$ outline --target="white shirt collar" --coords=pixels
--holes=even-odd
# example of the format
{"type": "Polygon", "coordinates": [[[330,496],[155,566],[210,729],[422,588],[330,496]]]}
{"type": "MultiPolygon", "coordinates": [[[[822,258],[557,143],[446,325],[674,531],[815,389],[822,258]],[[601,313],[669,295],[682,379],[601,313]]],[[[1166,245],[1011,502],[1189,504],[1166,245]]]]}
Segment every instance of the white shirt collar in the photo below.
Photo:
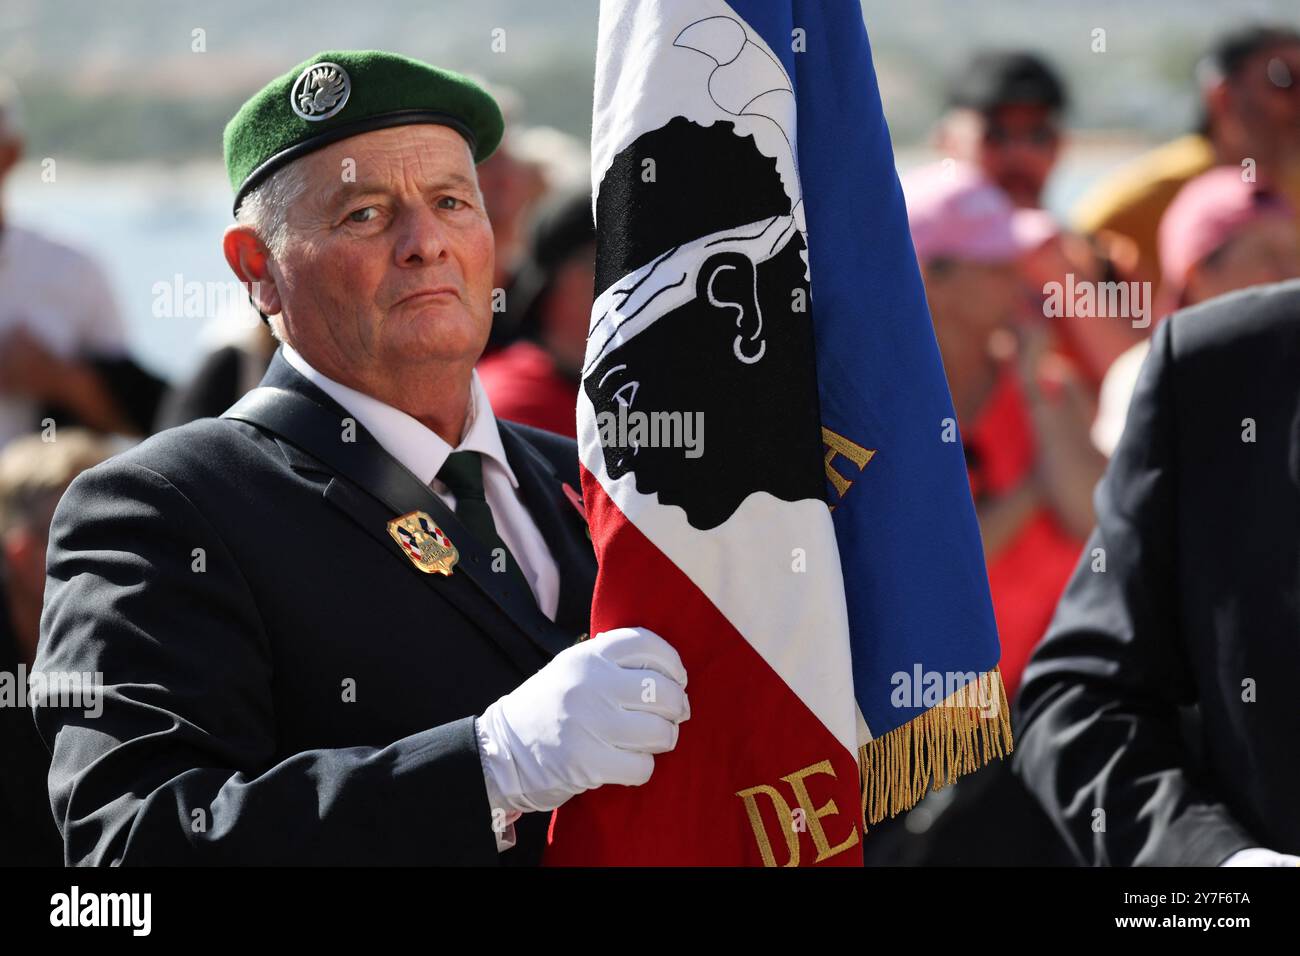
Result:
{"type": "Polygon", "coordinates": [[[518,481],[507,459],[491,404],[476,372],[472,372],[469,407],[465,432],[461,442],[454,449],[435,432],[410,415],[373,397],[332,380],[314,368],[289,343],[282,343],[281,352],[290,365],[354,416],[382,447],[422,481],[428,484],[434,479],[452,451],[475,451],[482,455],[485,469],[491,462],[500,467],[514,488],[518,488],[518,481]]]}

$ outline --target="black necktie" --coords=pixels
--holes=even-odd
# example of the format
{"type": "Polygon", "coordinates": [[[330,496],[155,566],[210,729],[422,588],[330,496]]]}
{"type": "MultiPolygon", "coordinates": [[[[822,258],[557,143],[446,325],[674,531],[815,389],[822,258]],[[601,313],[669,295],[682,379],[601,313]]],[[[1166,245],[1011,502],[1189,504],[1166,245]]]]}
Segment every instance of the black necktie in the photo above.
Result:
{"type": "Polygon", "coordinates": [[[535,603],[535,598],[515,558],[498,533],[491,510],[486,499],[482,473],[482,459],[477,451],[451,452],[436,477],[456,496],[455,513],[460,522],[491,552],[494,568],[499,567],[497,548],[504,557],[505,569],[501,573],[507,574],[515,587],[535,603]]]}

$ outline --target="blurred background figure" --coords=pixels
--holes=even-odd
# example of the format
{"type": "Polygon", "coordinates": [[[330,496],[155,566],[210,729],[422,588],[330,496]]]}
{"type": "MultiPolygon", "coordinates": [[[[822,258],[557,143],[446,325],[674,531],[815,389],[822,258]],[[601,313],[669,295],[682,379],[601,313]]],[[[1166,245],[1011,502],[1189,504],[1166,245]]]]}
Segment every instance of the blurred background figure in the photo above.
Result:
{"type": "Polygon", "coordinates": [[[1287,25],[1252,26],[1223,36],[1196,68],[1203,112],[1199,129],[1153,150],[1096,184],[1075,207],[1073,217],[1076,227],[1089,234],[1113,233],[1128,237],[1137,247],[1137,277],[1155,283],[1163,273],[1157,231],[1163,212],[1186,183],[1215,165],[1241,166],[1248,159],[1256,179],[1281,191],[1296,208],[1300,208],[1300,32],[1287,25]]]}
{"type": "MultiPolygon", "coordinates": [[[[45,582],[45,558],[50,525],[58,499],[78,473],[100,462],[118,449],[85,429],[59,428],[52,442],[35,435],[19,437],[0,451],[0,672],[17,679],[19,665],[29,669],[35,657],[45,582]]],[[[53,820],[46,783],[50,757],[37,734],[29,707],[0,706],[0,865],[63,865],[62,842],[53,820]]]]}
{"type": "Polygon", "coordinates": [[[1050,329],[1030,312],[1032,290],[1025,289],[1018,270],[1020,257],[1039,240],[1039,222],[1013,209],[1007,197],[971,166],[935,164],[902,177],[910,226],[966,452],[987,561],[991,590],[1003,651],[1002,674],[1009,698],[1014,695],[1025,659],[1044,631],[1093,521],[1090,493],[1105,464],[1087,439],[1093,409],[1069,362],[1054,350],[1050,329]]]}
{"type": "Polygon", "coordinates": [[[1067,104],[1066,88],[1055,71],[1039,57],[1025,51],[986,51],[977,53],[951,81],[948,96],[949,110],[939,123],[935,145],[943,154],[976,166],[1019,207],[1041,207],[1044,188],[1061,152],[1062,120],[1067,104]]]}
{"type": "Polygon", "coordinates": [[[540,171],[545,195],[563,194],[590,189],[591,178],[589,146],[587,142],[554,127],[533,125],[516,127],[510,134],[512,151],[521,161],[531,164],[540,171]]]}
{"type": "Polygon", "coordinates": [[[1230,293],[1177,312],[1157,327],[1133,398],[1129,421],[1095,495],[1098,519],[1085,548],[1106,562],[1081,561],[1025,672],[1013,719],[1017,731],[1013,769],[1044,808],[1081,866],[1300,866],[1300,816],[1296,811],[1300,714],[1292,691],[1300,677],[1297,527],[1300,523],[1300,432],[1293,427],[1300,398],[1300,282],[1290,281],[1230,293]],[[1246,430],[1243,415],[1260,425],[1259,439],[1246,430]]]}
{"type": "Polygon", "coordinates": [[[478,373],[498,416],[572,437],[576,435],[576,403],[594,290],[595,239],[590,192],[584,190],[553,197],[540,211],[532,227],[528,254],[506,296],[518,316],[517,340],[479,362],[478,373]]]}
{"type": "MultiPolygon", "coordinates": [[[[1192,179],[1176,196],[1163,216],[1158,231],[1160,260],[1163,274],[1157,312],[1158,320],[1178,309],[1233,291],[1300,276],[1300,238],[1294,206],[1279,194],[1257,183],[1244,181],[1240,166],[1221,166],[1192,179]]],[[[1107,374],[1102,387],[1098,415],[1091,433],[1096,448],[1110,457],[1123,431],[1131,397],[1150,346],[1145,340],[1118,357],[1107,374]]]]}
{"type": "MultiPolygon", "coordinates": [[[[1025,662],[1046,629],[1056,602],[1077,562],[1092,520],[1090,494],[1105,462],[1089,444],[1087,432],[1091,405],[1068,361],[1053,349],[1051,329],[1032,313],[1038,298],[1023,282],[1022,258],[1044,242],[1044,223],[1037,210],[1015,209],[1007,196],[972,165],[944,162],[911,171],[902,178],[909,224],[967,458],[1002,650],[1000,668],[1009,701],[1014,698],[1025,662]]],[[[1064,846],[1004,762],[995,762],[978,773],[927,797],[903,818],[876,828],[863,845],[872,863],[1018,865],[1065,862],[1064,846]]]]}
{"type": "Polygon", "coordinates": [[[115,309],[107,281],[95,263],[80,252],[4,219],[2,187],[23,153],[21,107],[15,86],[6,78],[0,77],[0,448],[19,435],[36,430],[48,415],[60,425],[79,423],[102,431],[135,434],[148,432],[163,384],[134,363],[126,354],[125,329],[115,309]]]}
{"type": "MultiPolygon", "coordinates": [[[[1060,227],[1050,213],[1044,210],[1018,210],[1017,221],[1024,221],[1021,231],[1027,238],[1028,246],[1020,261],[1022,276],[1039,301],[1035,312],[1046,319],[1045,304],[1052,289],[1080,288],[1088,284],[1100,289],[1103,283],[1131,282],[1124,264],[1113,255],[1114,249],[1102,249],[1092,238],[1060,227]]],[[[1082,385],[1094,402],[1105,374],[1113,362],[1136,343],[1144,341],[1150,330],[1134,325],[1135,315],[1089,314],[1070,308],[1050,319],[1055,347],[1073,363],[1082,385]]]]}
{"type": "MultiPolygon", "coordinates": [[[[526,126],[522,121],[524,103],[517,91],[491,84],[491,90],[501,104],[506,121],[506,134],[496,152],[477,167],[480,187],[493,228],[496,250],[494,287],[505,291],[503,308],[497,308],[485,356],[490,356],[528,333],[524,326],[531,308],[538,262],[533,250],[537,237],[534,221],[556,195],[590,187],[589,149],[574,136],[548,126],[526,126]]],[[[574,426],[570,423],[565,432],[571,434],[574,426]]]]}
{"type": "Polygon", "coordinates": [[[1199,176],[1182,189],[1163,217],[1159,229],[1159,247],[1163,266],[1161,315],[1248,286],[1265,284],[1295,277],[1297,266],[1297,228],[1295,207],[1279,193],[1258,183],[1243,181],[1240,167],[1219,167],[1199,176]]]}
{"type": "MultiPolygon", "coordinates": [[[[516,91],[499,85],[487,84],[490,90],[501,106],[506,124],[502,142],[491,156],[477,166],[478,179],[486,211],[493,227],[495,250],[494,289],[508,289],[525,251],[526,228],[531,208],[548,190],[541,165],[521,155],[516,145],[518,120],[522,109],[522,100],[516,91]]],[[[495,312],[487,350],[490,354],[512,341],[518,335],[518,316],[508,309],[495,312]]]]}
{"type": "MultiPolygon", "coordinates": [[[[1030,287],[1043,289],[1051,282],[1063,282],[1069,273],[1078,281],[1113,281],[1123,279],[1135,255],[1129,247],[1114,243],[1104,246],[1062,227],[1043,207],[1044,194],[1064,146],[1064,119],[1069,101],[1068,90],[1056,70],[1036,54],[1026,51],[979,51],[951,78],[947,97],[948,109],[937,125],[935,145],[942,154],[975,167],[1026,213],[1017,218],[1026,246],[1021,264],[1030,287]]],[[[1144,336],[1134,332],[1131,323],[1076,316],[1071,310],[1056,322],[1055,346],[1072,360],[1086,388],[1095,396],[1106,369],[1116,357],[1144,336]]]]}
{"type": "Polygon", "coordinates": [[[159,409],[153,431],[159,431],[205,417],[218,417],[247,392],[259,384],[279,343],[271,333],[270,328],[250,306],[248,312],[255,321],[230,322],[216,326],[224,333],[203,359],[197,372],[182,384],[169,390],[159,409]]]}

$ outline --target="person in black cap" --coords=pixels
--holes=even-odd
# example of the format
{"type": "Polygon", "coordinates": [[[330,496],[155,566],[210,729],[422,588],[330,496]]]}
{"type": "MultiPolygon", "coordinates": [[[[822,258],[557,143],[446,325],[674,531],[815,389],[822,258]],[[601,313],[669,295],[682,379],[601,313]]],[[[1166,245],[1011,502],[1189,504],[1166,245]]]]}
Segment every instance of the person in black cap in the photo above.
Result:
{"type": "Polygon", "coordinates": [[[62,498],[52,526],[37,672],[102,674],[96,717],[45,696],[32,702],[38,728],[52,755],[49,792],[69,863],[483,864],[539,862],[552,809],[593,786],[643,784],[689,714],[682,661],[668,644],[644,628],[623,627],[586,639],[596,564],[582,513],[575,442],[496,418],[474,370],[492,320],[494,243],[474,169],[501,141],[503,118],[493,98],[466,77],[380,51],[327,51],[297,66],[250,99],[227,127],[225,143],[237,221],[224,233],[225,256],[282,343],[260,385],[223,414],[168,430],[80,476],[62,498]]]}
{"type": "MultiPolygon", "coordinates": [[[[1029,211],[1022,216],[1036,239],[1019,262],[1026,282],[1041,295],[1070,275],[1085,282],[1123,281],[1136,254],[1130,243],[1081,235],[1061,226],[1042,206],[1044,191],[1063,145],[1063,117],[1070,103],[1060,75],[1040,57],[1026,51],[988,51],[975,54],[962,71],[952,77],[948,96],[950,109],[939,125],[935,144],[945,156],[976,166],[1020,208],[1029,211]]],[[[1129,317],[1101,320],[1073,315],[1072,310],[1052,322],[1052,351],[1069,359],[1085,386],[1095,393],[1111,362],[1145,335],[1135,330],[1129,317]]]]}
{"type": "Polygon", "coordinates": [[[1065,88],[1057,73],[1039,57],[1025,51],[977,53],[962,72],[952,78],[948,99],[949,111],[940,123],[937,146],[947,156],[979,166],[990,180],[1003,189],[1017,206],[1035,208],[1041,205],[1043,190],[1058,157],[1062,140],[1061,119],[1068,103],[1065,88]]]}
{"type": "Polygon", "coordinates": [[[576,403],[589,326],[595,275],[595,238],[590,191],[580,190],[554,197],[543,206],[533,222],[528,252],[506,296],[508,310],[515,313],[520,339],[483,359],[477,369],[495,409],[506,418],[571,437],[576,435],[576,403]]]}

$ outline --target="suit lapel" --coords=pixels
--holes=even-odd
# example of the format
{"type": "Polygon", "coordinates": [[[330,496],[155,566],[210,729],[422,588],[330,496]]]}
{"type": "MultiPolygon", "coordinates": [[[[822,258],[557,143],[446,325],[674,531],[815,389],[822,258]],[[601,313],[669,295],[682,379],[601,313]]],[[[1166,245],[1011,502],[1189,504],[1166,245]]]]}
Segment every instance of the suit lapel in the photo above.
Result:
{"type": "MultiPolygon", "coordinates": [[[[324,499],[350,517],[415,575],[466,612],[528,674],[577,637],[552,623],[539,609],[531,593],[519,594],[507,575],[492,572],[491,556],[433,491],[383,449],[374,438],[337,403],[293,369],[277,351],[261,385],[293,393],[278,405],[306,399],[317,407],[301,406],[312,418],[329,419],[329,426],[307,440],[283,434],[281,428],[270,428],[294,470],[320,472],[335,478],[324,487],[324,499]],[[453,575],[425,574],[416,567],[387,532],[387,521],[413,510],[424,511],[441,527],[461,554],[453,575]],[[345,419],[355,423],[355,442],[339,441],[345,419]]],[[[239,418],[242,400],[227,414],[239,418]]],[[[242,419],[258,425],[259,413],[242,419]]],[[[538,520],[537,510],[529,503],[530,513],[538,520]]],[[[563,555],[554,553],[558,564],[563,555]]]]}
{"type": "MultiPolygon", "coordinates": [[[[420,572],[394,542],[387,530],[387,522],[392,516],[383,505],[348,481],[334,476],[324,490],[325,500],[355,522],[402,566],[393,568],[393,574],[413,573],[424,579],[425,584],[466,614],[526,674],[531,674],[546,663],[549,657],[525,629],[495,602],[460,565],[448,576],[420,572]]],[[[462,563],[467,559],[462,549],[462,563]]],[[[441,525],[440,518],[430,515],[441,525]]]]}

